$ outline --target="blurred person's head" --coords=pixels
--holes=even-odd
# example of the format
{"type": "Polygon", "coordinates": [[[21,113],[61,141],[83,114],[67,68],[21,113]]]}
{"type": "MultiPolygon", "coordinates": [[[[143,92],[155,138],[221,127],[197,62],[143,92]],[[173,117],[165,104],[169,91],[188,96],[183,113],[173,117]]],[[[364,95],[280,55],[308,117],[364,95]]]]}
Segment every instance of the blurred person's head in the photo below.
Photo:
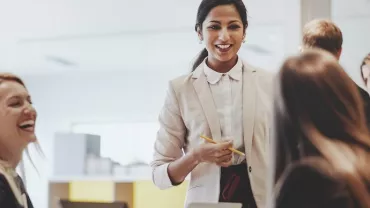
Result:
{"type": "MultiPolygon", "coordinates": [[[[275,185],[289,165],[311,157],[318,157],[328,162],[334,170],[352,176],[361,181],[365,180],[370,183],[370,167],[368,163],[370,159],[370,141],[369,134],[366,124],[362,100],[355,84],[340,65],[333,55],[325,51],[317,49],[307,49],[302,54],[288,58],[283,64],[277,77],[274,105],[275,119],[274,126],[275,134],[273,142],[274,152],[273,171],[275,185]]],[[[368,197],[367,191],[358,195],[354,193],[361,200],[368,197]]],[[[363,185],[355,186],[360,190],[366,190],[363,183],[359,183],[363,185]]]]}
{"type": "Polygon", "coordinates": [[[207,56],[207,64],[212,68],[216,68],[221,65],[224,66],[233,66],[236,62],[237,58],[237,54],[245,37],[246,28],[248,27],[247,12],[246,8],[242,0],[202,0],[197,13],[195,29],[198,35],[200,42],[204,41],[205,47],[193,65],[193,70],[198,67],[207,56]]]}
{"type": "Polygon", "coordinates": [[[0,73],[0,160],[7,162],[13,167],[17,165],[22,156],[22,151],[26,148],[28,144],[36,141],[35,129],[36,111],[32,105],[31,98],[27,90],[23,81],[18,77],[12,74],[6,73],[0,73]]]}
{"type": "Polygon", "coordinates": [[[361,74],[362,80],[363,80],[365,85],[366,85],[367,90],[370,91],[370,79],[369,81],[370,77],[370,52],[363,60],[361,64],[361,74]]]}
{"type": "Polygon", "coordinates": [[[339,27],[330,20],[322,19],[316,19],[309,22],[304,26],[303,31],[302,50],[310,48],[319,48],[327,51],[331,53],[339,60],[342,52],[342,48],[343,38],[342,33],[339,27]]]}

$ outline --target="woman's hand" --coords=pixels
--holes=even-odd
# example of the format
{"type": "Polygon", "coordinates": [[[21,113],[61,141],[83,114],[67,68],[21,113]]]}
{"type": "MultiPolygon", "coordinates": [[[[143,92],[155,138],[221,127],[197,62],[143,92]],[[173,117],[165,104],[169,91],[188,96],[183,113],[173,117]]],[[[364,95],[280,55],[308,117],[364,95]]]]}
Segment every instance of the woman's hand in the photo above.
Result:
{"type": "Polygon", "coordinates": [[[199,146],[194,149],[193,153],[195,157],[199,162],[203,162],[214,163],[222,167],[227,167],[231,165],[232,163],[232,152],[228,148],[232,147],[232,141],[227,141],[229,142],[224,142],[216,144],[208,143],[203,144],[199,146]]]}

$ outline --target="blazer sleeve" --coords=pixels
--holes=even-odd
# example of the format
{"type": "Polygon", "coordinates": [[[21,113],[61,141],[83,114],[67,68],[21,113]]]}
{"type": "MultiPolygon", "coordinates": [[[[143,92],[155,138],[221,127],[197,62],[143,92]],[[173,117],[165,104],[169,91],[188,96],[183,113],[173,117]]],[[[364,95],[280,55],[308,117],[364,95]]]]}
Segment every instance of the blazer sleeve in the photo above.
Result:
{"type": "Polygon", "coordinates": [[[338,177],[328,171],[323,171],[319,165],[314,165],[300,164],[288,169],[283,175],[281,185],[275,193],[276,198],[275,205],[276,208],[294,208],[298,207],[305,208],[309,208],[313,207],[318,208],[344,208],[353,207],[353,202],[350,196],[350,193],[346,187],[346,184],[338,177]]]}
{"type": "Polygon", "coordinates": [[[164,105],[159,115],[159,120],[160,128],[159,128],[154,146],[154,152],[153,161],[151,162],[152,172],[152,179],[154,183],[158,188],[162,189],[166,189],[171,187],[175,185],[171,181],[169,177],[167,169],[169,164],[183,156],[183,148],[185,141],[186,129],[181,113],[178,100],[173,86],[173,82],[170,82],[167,92],[164,105]]]}

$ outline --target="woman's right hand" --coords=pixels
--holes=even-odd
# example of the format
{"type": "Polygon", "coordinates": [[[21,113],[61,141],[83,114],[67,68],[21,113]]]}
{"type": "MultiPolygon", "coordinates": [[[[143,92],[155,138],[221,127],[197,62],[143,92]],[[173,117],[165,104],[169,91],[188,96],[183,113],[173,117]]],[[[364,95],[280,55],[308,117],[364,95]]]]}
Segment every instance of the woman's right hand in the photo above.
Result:
{"type": "Polygon", "coordinates": [[[232,147],[232,141],[226,141],[228,142],[224,142],[216,144],[208,143],[202,144],[195,148],[194,147],[193,153],[198,162],[202,162],[215,163],[220,166],[223,167],[227,167],[231,165],[232,163],[232,152],[228,148],[232,147]]]}

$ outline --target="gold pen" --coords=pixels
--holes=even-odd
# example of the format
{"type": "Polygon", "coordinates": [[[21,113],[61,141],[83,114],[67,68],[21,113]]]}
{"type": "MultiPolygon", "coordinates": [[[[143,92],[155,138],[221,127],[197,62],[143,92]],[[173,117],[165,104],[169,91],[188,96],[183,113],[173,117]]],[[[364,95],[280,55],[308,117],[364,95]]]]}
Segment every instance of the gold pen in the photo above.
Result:
{"type": "MultiPolygon", "coordinates": [[[[218,143],[212,139],[209,138],[203,135],[200,135],[200,137],[211,143],[216,144],[218,143]]],[[[242,152],[233,148],[227,148],[233,152],[242,156],[244,156],[246,155],[242,152]]]]}

